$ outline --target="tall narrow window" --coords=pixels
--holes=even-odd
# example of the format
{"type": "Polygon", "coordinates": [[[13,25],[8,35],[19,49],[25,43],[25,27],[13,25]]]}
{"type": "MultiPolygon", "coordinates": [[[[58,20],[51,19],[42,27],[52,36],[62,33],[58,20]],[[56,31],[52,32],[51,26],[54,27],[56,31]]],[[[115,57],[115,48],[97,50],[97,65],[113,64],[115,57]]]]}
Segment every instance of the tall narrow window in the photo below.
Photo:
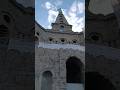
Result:
{"type": "Polygon", "coordinates": [[[52,73],[49,71],[45,71],[42,76],[41,89],[42,90],[52,90],[52,82],[53,84],[52,77],[52,73]]]}
{"type": "Polygon", "coordinates": [[[9,33],[8,28],[4,25],[0,25],[0,44],[4,45],[8,45],[9,41],[9,33]]]}

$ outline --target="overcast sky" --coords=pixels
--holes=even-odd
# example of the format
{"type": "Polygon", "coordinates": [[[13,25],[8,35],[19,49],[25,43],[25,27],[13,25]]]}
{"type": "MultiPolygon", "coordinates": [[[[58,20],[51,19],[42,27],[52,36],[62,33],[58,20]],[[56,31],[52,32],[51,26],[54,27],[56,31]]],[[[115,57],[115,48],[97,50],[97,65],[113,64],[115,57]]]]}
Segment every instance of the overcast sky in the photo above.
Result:
{"type": "Polygon", "coordinates": [[[69,24],[73,25],[73,26],[72,30],[76,32],[78,32],[82,31],[82,30],[84,27],[84,20],[85,14],[84,16],[85,11],[84,9],[85,5],[84,4],[84,0],[35,0],[35,18],[37,22],[45,28],[46,28],[50,29],[51,27],[51,23],[55,22],[56,16],[57,18],[58,13],[57,9],[62,8],[63,13],[65,16],[69,24]]]}

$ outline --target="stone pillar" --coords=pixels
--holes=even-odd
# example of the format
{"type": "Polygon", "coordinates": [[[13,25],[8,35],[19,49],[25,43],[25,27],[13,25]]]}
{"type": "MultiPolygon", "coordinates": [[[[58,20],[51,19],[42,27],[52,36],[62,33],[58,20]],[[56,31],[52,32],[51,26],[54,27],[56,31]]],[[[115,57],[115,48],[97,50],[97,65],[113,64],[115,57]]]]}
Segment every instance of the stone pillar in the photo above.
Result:
{"type": "Polygon", "coordinates": [[[66,60],[65,59],[61,59],[60,62],[60,90],[66,90],[66,60]]]}

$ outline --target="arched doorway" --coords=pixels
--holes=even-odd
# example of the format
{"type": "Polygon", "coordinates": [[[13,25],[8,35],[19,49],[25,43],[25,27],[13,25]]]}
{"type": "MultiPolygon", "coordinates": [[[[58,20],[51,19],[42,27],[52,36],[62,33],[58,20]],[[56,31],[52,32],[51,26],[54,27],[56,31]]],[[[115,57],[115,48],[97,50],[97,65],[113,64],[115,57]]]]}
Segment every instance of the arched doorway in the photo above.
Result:
{"type": "Polygon", "coordinates": [[[41,88],[41,90],[52,90],[52,85],[53,81],[52,80],[52,73],[49,71],[45,71],[42,75],[41,88]]]}
{"type": "Polygon", "coordinates": [[[81,72],[83,72],[82,68],[83,70],[83,65],[80,60],[81,59],[79,59],[75,57],[71,57],[67,60],[66,65],[67,74],[66,72],[67,76],[66,74],[67,78],[67,83],[82,83],[83,81],[83,73],[81,72]]]}
{"type": "Polygon", "coordinates": [[[103,76],[97,72],[86,72],[85,75],[85,89],[88,90],[117,90],[115,88],[110,81],[103,76]]]}

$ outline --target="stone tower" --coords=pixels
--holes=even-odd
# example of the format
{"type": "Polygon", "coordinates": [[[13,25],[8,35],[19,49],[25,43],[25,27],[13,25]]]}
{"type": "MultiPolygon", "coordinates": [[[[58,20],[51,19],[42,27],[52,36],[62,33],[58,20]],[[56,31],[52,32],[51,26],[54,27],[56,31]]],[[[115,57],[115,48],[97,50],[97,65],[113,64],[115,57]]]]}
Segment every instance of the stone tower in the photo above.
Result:
{"type": "Polygon", "coordinates": [[[72,32],[72,25],[69,25],[66,19],[63,14],[61,9],[59,9],[59,13],[57,18],[56,19],[55,23],[52,23],[52,30],[54,31],[63,32],[61,31],[68,32],[72,32]]]}
{"type": "Polygon", "coordinates": [[[41,26],[36,22],[35,31],[36,40],[35,57],[35,83],[36,90],[84,90],[84,84],[83,86],[84,80],[84,65],[85,61],[84,54],[84,37],[83,32],[79,33],[76,33],[72,31],[72,25],[69,25],[69,24],[65,18],[61,10],[59,10],[59,13],[56,19],[55,23],[52,23],[52,29],[48,30],[47,30],[41,26]]]}

